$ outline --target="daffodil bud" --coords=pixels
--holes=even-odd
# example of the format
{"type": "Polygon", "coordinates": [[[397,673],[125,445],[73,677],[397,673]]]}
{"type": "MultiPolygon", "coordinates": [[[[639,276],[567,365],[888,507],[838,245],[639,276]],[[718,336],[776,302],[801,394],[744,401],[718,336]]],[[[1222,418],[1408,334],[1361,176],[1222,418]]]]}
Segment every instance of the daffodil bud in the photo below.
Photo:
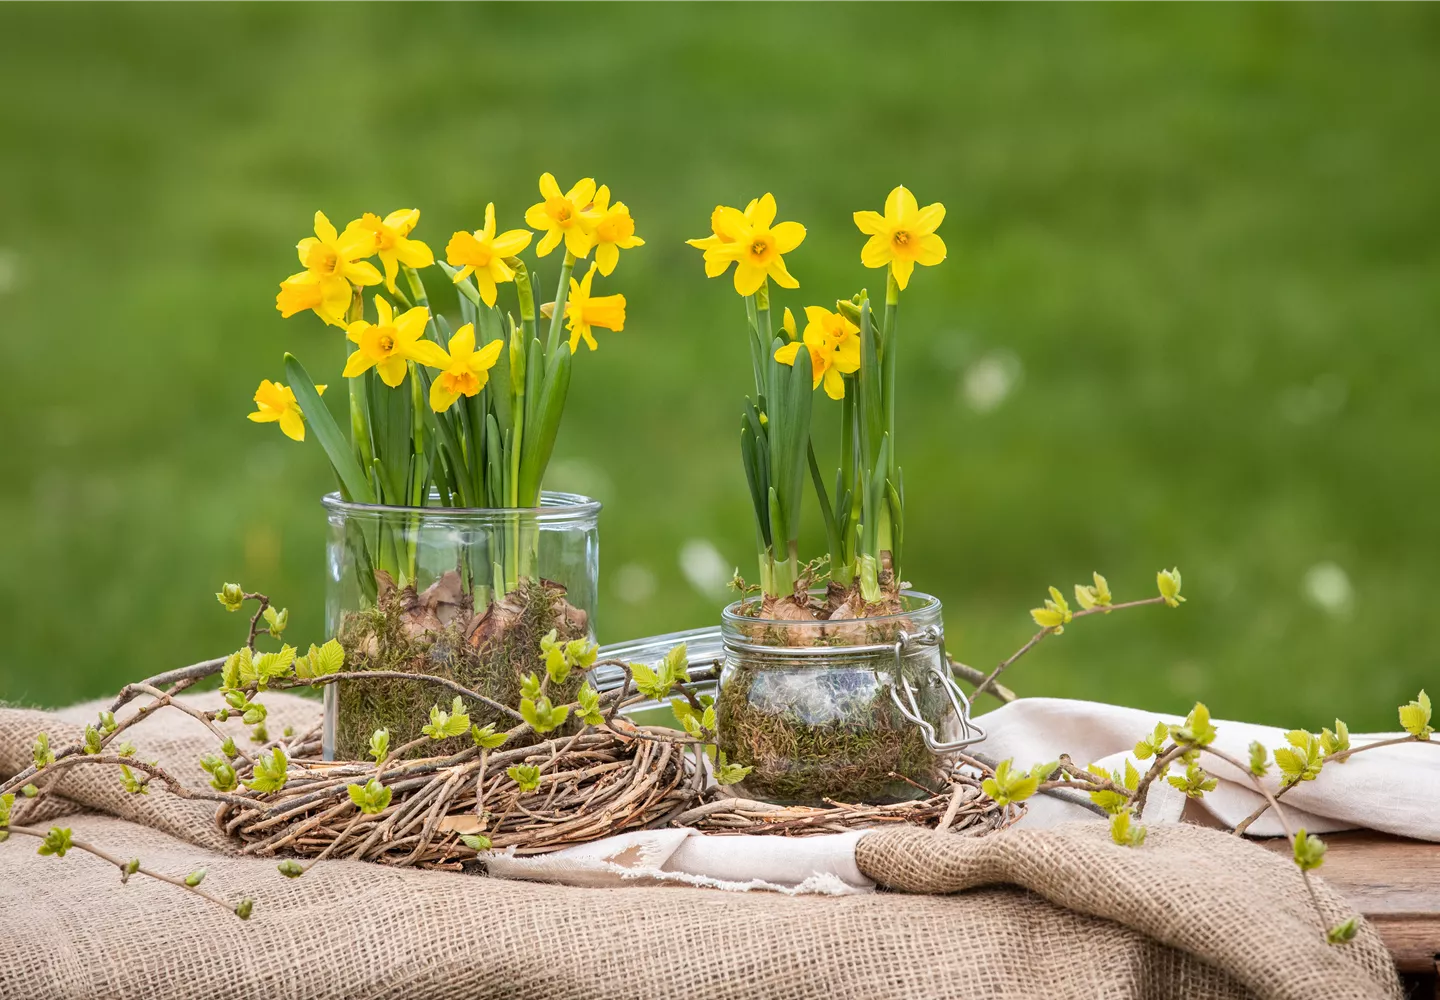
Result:
{"type": "Polygon", "coordinates": [[[855,302],[848,300],[836,300],[837,311],[849,321],[858,326],[861,321],[861,311],[859,305],[855,302]]]}

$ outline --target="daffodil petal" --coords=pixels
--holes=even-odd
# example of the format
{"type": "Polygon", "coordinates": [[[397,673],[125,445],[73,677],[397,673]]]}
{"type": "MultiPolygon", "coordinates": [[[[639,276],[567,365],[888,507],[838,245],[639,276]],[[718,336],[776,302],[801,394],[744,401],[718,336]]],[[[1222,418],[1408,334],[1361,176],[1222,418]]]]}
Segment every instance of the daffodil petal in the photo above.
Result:
{"type": "Polygon", "coordinates": [[[915,258],[917,263],[927,266],[932,266],[943,261],[946,256],[946,247],[941,237],[937,234],[932,233],[921,238],[916,251],[915,258]]]}
{"type": "Polygon", "coordinates": [[[611,274],[618,263],[619,255],[619,247],[614,243],[604,243],[597,247],[595,260],[602,275],[607,277],[611,274]]]}
{"type": "Polygon", "coordinates": [[[539,190],[543,198],[547,199],[563,197],[555,178],[549,171],[542,173],[539,182],[539,190]]]}
{"type": "Polygon", "coordinates": [[[383,280],[381,273],[371,264],[366,261],[353,261],[343,265],[342,272],[343,276],[354,284],[365,286],[380,284],[383,280]]]}
{"type": "Polygon", "coordinates": [[[885,220],[879,213],[872,211],[856,211],[853,216],[855,223],[862,233],[869,235],[879,235],[886,231],[887,226],[885,220]]]}
{"type": "Polygon", "coordinates": [[[738,261],[734,275],[734,287],[739,294],[748,296],[754,294],[765,281],[767,274],[766,269],[742,260],[738,261]]]}
{"type": "Polygon", "coordinates": [[[934,232],[943,221],[946,211],[944,205],[937,202],[920,209],[910,227],[914,233],[926,235],[934,232]]]}
{"type": "Polygon", "coordinates": [[[589,254],[593,241],[591,236],[578,226],[572,226],[565,230],[565,240],[567,251],[572,254],[578,259],[583,259],[589,254]]]}
{"type": "Polygon", "coordinates": [[[776,201],[771,193],[765,193],[754,205],[753,210],[747,211],[746,215],[751,225],[756,229],[769,229],[774,220],[777,210],[776,201]]]}
{"type": "Polygon", "coordinates": [[[799,351],[803,346],[800,342],[796,341],[784,345],[777,349],[774,354],[774,359],[778,362],[789,365],[793,365],[799,351]]]}
{"type": "Polygon", "coordinates": [[[886,219],[892,222],[913,214],[919,209],[914,195],[902,185],[893,189],[887,198],[885,208],[886,219]]]}
{"type": "Polygon", "coordinates": [[[406,360],[398,355],[393,355],[380,362],[376,366],[382,380],[386,385],[392,388],[397,388],[403,383],[407,370],[406,360]]]}
{"type": "Polygon", "coordinates": [[[514,229],[505,232],[495,238],[492,242],[492,250],[498,256],[503,257],[516,256],[530,244],[533,234],[523,229],[514,229]]]}
{"type": "Polygon", "coordinates": [[[304,421],[299,411],[295,409],[287,409],[278,417],[280,428],[285,435],[295,441],[305,441],[305,426],[304,421]]]}
{"type": "Polygon", "coordinates": [[[831,398],[837,400],[843,399],[845,392],[844,380],[839,371],[832,367],[826,370],[823,377],[823,383],[826,394],[831,398]]]}
{"type": "Polygon", "coordinates": [[[914,265],[914,261],[906,259],[897,258],[891,262],[891,268],[898,286],[902,290],[906,288],[914,265]]]}
{"type": "Polygon", "coordinates": [[[360,351],[354,351],[349,354],[343,373],[343,377],[354,378],[368,370],[374,364],[373,360],[360,351]]]}
{"type": "MultiPolygon", "coordinates": [[[[557,227],[548,230],[538,245],[536,249],[537,256],[542,257],[546,256],[558,246],[563,237],[562,231],[557,227]]],[[[527,222],[529,221],[529,217],[527,213],[527,222]]]]}
{"type": "Polygon", "coordinates": [[[314,217],[314,230],[318,238],[325,243],[333,243],[337,240],[338,234],[334,226],[323,212],[316,211],[314,217]]]}
{"type": "Polygon", "coordinates": [[[789,221],[774,226],[771,232],[776,244],[776,249],[782,254],[791,252],[802,243],[806,234],[805,227],[797,222],[789,221]]]}
{"type": "Polygon", "coordinates": [[[891,261],[893,254],[889,239],[882,235],[870,236],[862,250],[861,259],[864,266],[871,268],[883,267],[891,261]]]}
{"type": "Polygon", "coordinates": [[[799,288],[799,281],[790,275],[782,258],[777,254],[768,266],[768,275],[774,278],[777,284],[784,288],[799,288]]]}
{"type": "Polygon", "coordinates": [[[439,378],[431,383],[429,398],[429,402],[433,411],[438,413],[447,410],[455,401],[458,397],[458,393],[446,392],[439,378]]]}

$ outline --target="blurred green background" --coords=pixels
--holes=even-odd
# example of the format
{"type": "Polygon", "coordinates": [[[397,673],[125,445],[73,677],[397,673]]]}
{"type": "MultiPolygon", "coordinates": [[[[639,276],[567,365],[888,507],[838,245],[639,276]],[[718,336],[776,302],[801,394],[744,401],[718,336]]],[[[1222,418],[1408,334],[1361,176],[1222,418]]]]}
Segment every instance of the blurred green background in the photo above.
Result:
{"type": "Polygon", "coordinates": [[[727,279],[707,281],[686,237],[706,235],[709,210],[770,191],[810,235],[787,260],[802,286],[782,303],[822,303],[884,279],[861,268],[852,210],[878,207],[896,182],[947,206],[948,261],[917,273],[903,303],[900,438],[910,508],[908,578],[944,599],[952,652],[987,668],[1024,641],[1045,588],[1105,571],[1118,598],[1151,595],[1161,565],[1181,567],[1189,604],[1085,621],[1031,655],[1007,678],[1022,693],[1088,697],[1177,712],[1203,697],[1217,716],[1317,727],[1342,713],[1353,728],[1395,728],[1394,705],[1439,682],[1432,645],[1440,440],[1440,129],[1440,11],[1431,6],[758,6],[6,5],[0,8],[0,310],[4,379],[0,460],[0,699],[53,704],[105,693],[129,679],[234,649],[242,626],[211,595],[233,579],[291,606],[294,639],[321,638],[323,529],[318,497],[333,482],[322,452],[243,419],[259,378],[280,378],[283,349],[338,383],[339,336],[310,316],[281,321],[272,300],[317,207],[341,223],[367,210],[421,207],[420,237],[442,250],[451,230],[479,228],[486,200],[496,201],[502,227],[519,226],[541,171],[598,178],[630,205],[647,246],[627,253],[604,289],[627,294],[628,326],[580,358],[549,484],[603,499],[600,637],[606,641],[716,622],[731,568],[753,575],[752,527],[737,450],[738,405],[750,382],[741,303],[727,279]]]}

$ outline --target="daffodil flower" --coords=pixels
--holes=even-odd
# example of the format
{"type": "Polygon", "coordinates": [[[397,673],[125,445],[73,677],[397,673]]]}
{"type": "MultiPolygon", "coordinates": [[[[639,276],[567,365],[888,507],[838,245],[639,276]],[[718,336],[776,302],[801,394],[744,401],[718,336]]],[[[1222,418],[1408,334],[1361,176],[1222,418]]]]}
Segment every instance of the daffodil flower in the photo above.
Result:
{"type": "Polygon", "coordinates": [[[505,261],[505,257],[515,256],[529,245],[533,234],[521,229],[513,229],[496,236],[496,222],[493,202],[486,205],[484,228],[471,233],[462,231],[454,233],[446,249],[447,263],[459,268],[453,279],[457,283],[474,272],[481,297],[488,306],[495,306],[498,284],[513,281],[516,273],[505,261]]]}
{"type": "Polygon", "coordinates": [[[496,362],[504,343],[498,337],[477,352],[473,324],[465,324],[458,329],[450,339],[448,352],[437,347],[433,357],[425,361],[426,366],[441,369],[431,385],[429,401],[432,408],[436,413],[446,411],[461,395],[472,397],[487,385],[490,370],[496,362]]]}
{"type": "Polygon", "coordinates": [[[645,241],[635,235],[635,224],[626,205],[622,202],[609,203],[610,194],[608,186],[602,185],[595,194],[593,205],[589,213],[593,223],[593,237],[595,245],[595,260],[602,276],[610,276],[618,262],[620,250],[642,246],[645,241]]]}
{"type": "Polygon", "coordinates": [[[378,254],[384,268],[385,285],[393,294],[396,290],[395,283],[399,263],[414,268],[428,267],[434,263],[433,253],[428,245],[422,241],[409,239],[409,234],[418,222],[421,213],[416,209],[399,209],[382,218],[372,213],[366,213],[353,225],[358,229],[373,233],[374,252],[378,254]]]}
{"type": "Polygon", "coordinates": [[[326,324],[344,327],[344,318],[351,301],[351,285],[342,278],[322,278],[313,272],[303,270],[281,282],[275,305],[285,319],[305,310],[313,310],[326,324]]]}
{"type": "MultiPolygon", "coordinates": [[[[818,306],[810,306],[805,309],[808,321],[803,335],[803,345],[810,353],[814,381],[812,388],[820,386],[823,380],[826,393],[832,399],[843,399],[845,392],[843,374],[851,374],[860,368],[860,346],[857,327],[842,315],[818,306]]],[[[793,366],[802,342],[792,342],[777,349],[774,356],[776,361],[793,366]]]]}
{"type": "Polygon", "coordinates": [[[781,287],[794,288],[799,284],[787,271],[782,255],[799,246],[806,234],[805,227],[792,221],[774,224],[776,205],[773,195],[768,193],[749,204],[744,212],[719,205],[711,216],[713,236],[686,242],[705,251],[706,276],[715,277],[727,271],[730,262],[735,262],[734,284],[739,295],[753,295],[769,276],[781,287]]]}
{"type": "Polygon", "coordinates": [[[938,264],[946,258],[945,242],[935,232],[945,216],[945,207],[938,201],[921,209],[912,193],[903,186],[897,186],[887,197],[884,216],[870,210],[853,213],[857,228],[870,237],[862,250],[862,262],[866,267],[877,268],[889,266],[899,288],[905,290],[915,263],[927,266],[938,264]]]}
{"type": "MultiPolygon", "coordinates": [[[[574,355],[582,338],[592,351],[598,348],[591,329],[596,326],[618,332],[624,329],[626,301],[622,293],[603,296],[591,296],[591,286],[598,264],[593,263],[584,278],[577,282],[572,276],[566,306],[567,328],[570,332],[569,347],[574,355]]],[[[549,317],[553,315],[555,303],[544,303],[542,307],[542,315],[549,317]]]]}
{"type": "Polygon", "coordinates": [[[347,299],[350,285],[365,286],[379,284],[383,280],[379,271],[365,259],[376,252],[374,234],[360,227],[358,221],[350,224],[343,233],[338,233],[323,212],[317,211],[314,216],[315,236],[302,239],[297,245],[297,254],[302,265],[322,286],[322,294],[327,302],[337,294],[341,281],[349,283],[344,286],[347,299]]]}
{"type": "Polygon", "coordinates": [[[539,190],[544,200],[530,207],[526,212],[525,221],[531,228],[545,233],[536,250],[538,256],[544,257],[564,240],[568,252],[578,259],[587,256],[593,244],[592,228],[593,218],[589,211],[596,192],[596,185],[593,178],[585,178],[576,183],[568,192],[562,194],[554,176],[547,171],[540,177],[539,190]]]}
{"type": "Polygon", "coordinates": [[[431,341],[422,339],[430,315],[427,307],[414,307],[396,318],[388,301],[376,294],[375,302],[379,323],[374,325],[362,319],[350,325],[347,331],[348,339],[358,345],[358,349],[350,354],[343,373],[346,378],[357,377],[372,367],[376,368],[385,384],[393,388],[399,386],[405,378],[408,360],[413,360],[431,367],[441,367],[439,360],[444,351],[431,341]]]}
{"type": "MultiPolygon", "coordinates": [[[[247,415],[250,420],[259,423],[278,422],[283,433],[292,440],[301,441],[305,440],[305,424],[302,412],[291,389],[282,384],[263,379],[253,397],[257,410],[247,415]]],[[[316,392],[323,395],[326,385],[316,385],[316,392]]]]}

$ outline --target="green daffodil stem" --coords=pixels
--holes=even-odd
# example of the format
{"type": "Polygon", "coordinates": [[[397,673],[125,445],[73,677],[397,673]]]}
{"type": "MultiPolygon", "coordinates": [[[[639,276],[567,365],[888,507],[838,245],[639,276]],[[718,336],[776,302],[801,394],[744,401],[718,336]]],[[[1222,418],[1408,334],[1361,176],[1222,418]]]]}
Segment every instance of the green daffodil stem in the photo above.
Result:
{"type": "MultiPolygon", "coordinates": [[[[886,299],[881,338],[882,400],[882,418],[889,444],[886,471],[888,484],[898,492],[899,484],[895,430],[896,377],[898,352],[897,319],[900,290],[892,270],[887,273],[886,299]]],[[[895,542],[900,533],[898,521],[902,511],[892,513],[890,505],[882,500],[880,507],[878,546],[883,563],[887,558],[898,582],[900,570],[895,557],[898,547],[895,542]]]]}
{"type": "Polygon", "coordinates": [[[755,295],[745,296],[747,316],[747,339],[749,343],[757,397],[757,406],[761,405],[760,399],[765,396],[764,375],[764,362],[765,356],[763,338],[759,331],[755,295]]]}
{"type": "Polygon", "coordinates": [[[760,390],[766,395],[768,406],[772,393],[772,388],[763,373],[768,372],[773,366],[772,349],[773,331],[771,325],[768,279],[762,281],[754,296],[756,329],[758,337],[759,357],[761,375],[760,390]]]}
{"type": "Polygon", "coordinates": [[[560,344],[560,335],[568,292],[569,283],[577,258],[567,250],[561,270],[546,345],[545,357],[552,357],[560,344]]]}

